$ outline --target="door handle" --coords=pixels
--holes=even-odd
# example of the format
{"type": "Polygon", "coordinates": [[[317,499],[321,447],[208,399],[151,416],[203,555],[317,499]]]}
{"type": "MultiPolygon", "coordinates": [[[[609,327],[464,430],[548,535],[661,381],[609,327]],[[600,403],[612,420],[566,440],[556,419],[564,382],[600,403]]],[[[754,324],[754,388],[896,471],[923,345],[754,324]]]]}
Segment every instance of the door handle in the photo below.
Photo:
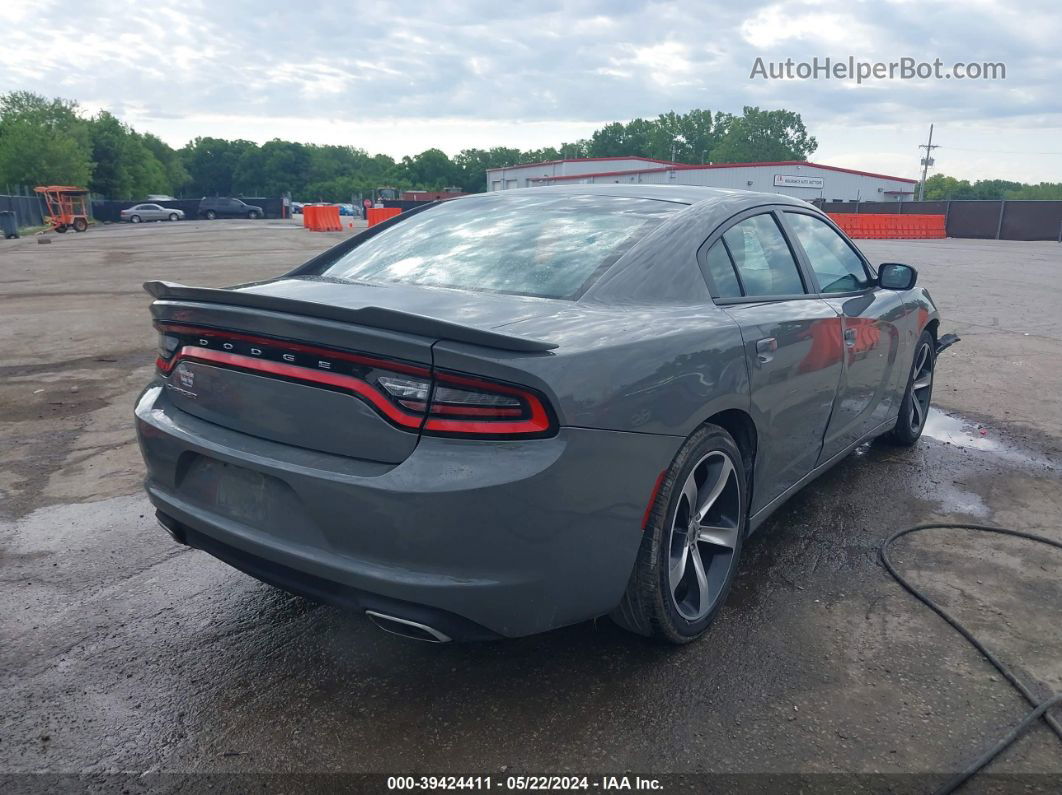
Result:
{"type": "Polygon", "coordinates": [[[849,327],[844,329],[843,335],[845,342],[848,347],[854,347],[856,340],[856,332],[854,328],[849,327]]]}
{"type": "Polygon", "coordinates": [[[758,340],[756,343],[757,361],[761,365],[765,364],[773,360],[774,354],[777,350],[778,346],[776,339],[772,337],[758,340]]]}

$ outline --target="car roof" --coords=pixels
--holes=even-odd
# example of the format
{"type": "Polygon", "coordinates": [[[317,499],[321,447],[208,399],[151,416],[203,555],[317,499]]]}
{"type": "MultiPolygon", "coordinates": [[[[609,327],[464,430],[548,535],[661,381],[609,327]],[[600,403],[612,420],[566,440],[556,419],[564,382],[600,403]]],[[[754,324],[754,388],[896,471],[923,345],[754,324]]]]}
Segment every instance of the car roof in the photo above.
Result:
{"type": "Polygon", "coordinates": [[[700,186],[682,185],[631,184],[603,183],[597,184],[557,185],[512,189],[470,195],[452,200],[459,201],[482,196],[513,197],[532,195],[556,194],[618,196],[666,201],[692,205],[704,203],[726,202],[732,210],[746,203],[749,207],[767,204],[787,204],[803,207],[812,206],[805,201],[781,194],[700,186]]]}

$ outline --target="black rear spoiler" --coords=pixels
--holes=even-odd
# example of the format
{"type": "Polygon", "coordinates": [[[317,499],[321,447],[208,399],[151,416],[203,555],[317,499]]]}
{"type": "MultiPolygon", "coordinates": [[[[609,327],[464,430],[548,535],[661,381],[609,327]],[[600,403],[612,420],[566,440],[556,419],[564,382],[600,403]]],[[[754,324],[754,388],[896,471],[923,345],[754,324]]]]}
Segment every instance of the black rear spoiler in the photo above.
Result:
{"type": "Polygon", "coordinates": [[[512,351],[533,353],[549,351],[558,347],[556,343],[503,334],[434,318],[375,306],[350,308],[226,289],[194,287],[163,281],[147,281],[143,286],[146,292],[158,300],[172,300],[222,304],[297,314],[316,318],[414,334],[512,351]]]}

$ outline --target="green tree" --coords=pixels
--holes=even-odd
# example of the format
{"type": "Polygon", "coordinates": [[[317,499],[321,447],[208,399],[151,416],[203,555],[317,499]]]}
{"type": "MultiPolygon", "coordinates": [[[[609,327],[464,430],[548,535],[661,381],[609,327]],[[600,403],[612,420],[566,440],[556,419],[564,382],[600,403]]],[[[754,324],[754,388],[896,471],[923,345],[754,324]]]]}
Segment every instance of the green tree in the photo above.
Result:
{"type": "Polygon", "coordinates": [[[503,147],[495,147],[488,150],[482,149],[466,149],[457,154],[452,161],[459,175],[455,184],[465,192],[480,192],[486,190],[486,169],[491,168],[498,168],[521,162],[522,154],[518,149],[503,147]]]}
{"type": "Polygon", "coordinates": [[[1062,183],[1052,183],[1042,182],[1037,184],[1024,184],[1018,188],[1007,192],[1006,198],[1018,200],[1022,199],[1035,200],[1062,200],[1062,183]]]}
{"type": "Polygon", "coordinates": [[[132,148],[130,144],[128,130],[116,117],[106,111],[101,111],[90,123],[90,137],[95,168],[89,186],[90,190],[111,199],[127,199],[133,197],[132,148]]]}
{"type": "MultiPolygon", "coordinates": [[[[142,199],[147,193],[172,193],[173,183],[164,163],[155,155],[153,146],[148,144],[143,137],[107,111],[102,111],[88,123],[95,168],[89,186],[92,191],[112,199],[142,199]]],[[[158,145],[165,146],[162,142],[155,139],[158,145]]]]}
{"type": "Polygon", "coordinates": [[[456,166],[444,152],[436,148],[432,148],[424,151],[413,157],[405,156],[400,163],[400,174],[413,186],[428,190],[436,190],[455,185],[463,176],[460,167],[456,166]]]}
{"type": "Polygon", "coordinates": [[[745,106],[742,117],[729,118],[719,144],[712,149],[710,159],[716,163],[761,162],[792,160],[804,160],[818,148],[816,139],[809,135],[799,114],[788,110],[762,110],[757,107],[745,106]]]}
{"type": "Polygon", "coordinates": [[[311,155],[303,144],[274,139],[261,146],[245,149],[237,162],[232,178],[232,190],[243,195],[276,196],[288,192],[298,196],[307,185],[311,167],[311,155]]]}
{"type": "Polygon", "coordinates": [[[177,151],[153,134],[146,133],[141,136],[141,143],[151,152],[161,165],[165,173],[168,188],[165,192],[177,195],[183,190],[190,180],[190,176],[185,168],[177,151]]]}
{"type": "Polygon", "coordinates": [[[974,197],[981,199],[997,199],[1008,198],[1008,194],[1014,192],[1019,191],[1024,187],[1022,183],[1013,181],[997,179],[979,180],[972,185],[974,197]]]}
{"type": "Polygon", "coordinates": [[[976,198],[970,182],[941,174],[934,174],[926,179],[924,198],[928,200],[963,199],[969,199],[976,198]]]}
{"type": "Polygon", "coordinates": [[[650,148],[650,124],[642,119],[635,119],[628,123],[612,122],[597,130],[591,135],[588,154],[592,157],[647,156],[650,148]]]}
{"type": "Polygon", "coordinates": [[[0,185],[13,187],[18,185],[31,186],[53,184],[87,185],[91,177],[93,166],[86,122],[79,116],[77,103],[61,99],[49,100],[39,95],[24,91],[16,91],[0,96],[0,185]]]}
{"type": "Polygon", "coordinates": [[[210,137],[197,137],[179,150],[181,161],[190,178],[188,191],[191,195],[206,196],[227,196],[233,194],[234,175],[241,157],[246,151],[258,148],[254,142],[240,139],[228,140],[210,137]]]}
{"type": "Polygon", "coordinates": [[[713,115],[711,110],[695,109],[685,114],[677,114],[672,111],[661,115],[655,120],[652,132],[649,157],[660,159],[672,159],[684,163],[706,163],[713,151],[720,143],[733,117],[729,114],[719,112],[713,115]]]}

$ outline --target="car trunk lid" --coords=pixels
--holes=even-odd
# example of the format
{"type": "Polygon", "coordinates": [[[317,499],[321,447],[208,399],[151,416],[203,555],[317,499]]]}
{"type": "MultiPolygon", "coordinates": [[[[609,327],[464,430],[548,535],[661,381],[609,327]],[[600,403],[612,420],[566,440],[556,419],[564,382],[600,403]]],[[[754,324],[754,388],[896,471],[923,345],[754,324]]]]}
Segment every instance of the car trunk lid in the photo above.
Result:
{"type": "Polygon", "coordinates": [[[430,302],[427,297],[387,291],[365,285],[312,282],[292,279],[225,290],[150,282],[144,286],[156,299],[151,309],[160,333],[160,368],[169,400],[179,409],[210,422],[271,441],[329,453],[388,463],[399,463],[411,453],[418,442],[433,377],[432,345],[441,338],[540,355],[556,345],[529,338],[505,335],[490,328],[532,309],[513,305],[505,313],[497,303],[490,311],[468,312],[468,295],[449,294],[430,302]]]}

